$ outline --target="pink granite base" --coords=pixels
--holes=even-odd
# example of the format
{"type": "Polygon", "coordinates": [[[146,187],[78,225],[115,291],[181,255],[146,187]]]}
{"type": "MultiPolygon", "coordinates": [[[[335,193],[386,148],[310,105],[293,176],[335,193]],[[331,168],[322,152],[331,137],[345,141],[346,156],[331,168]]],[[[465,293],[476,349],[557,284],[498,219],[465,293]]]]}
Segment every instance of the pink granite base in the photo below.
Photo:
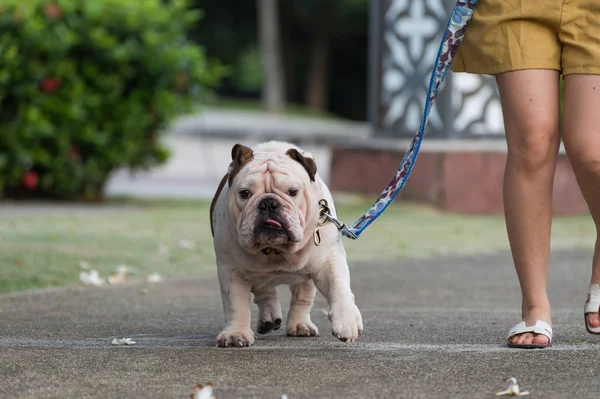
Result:
{"type": "MultiPolygon", "coordinates": [[[[397,199],[407,199],[419,201],[433,205],[445,211],[472,214],[503,214],[502,190],[504,167],[506,159],[506,153],[481,151],[454,152],[430,151],[420,153],[415,167],[404,189],[397,199]]],[[[359,193],[376,196],[382,191],[395,171],[403,155],[401,151],[345,148],[334,148],[332,155],[330,185],[331,191],[359,193]]],[[[558,215],[578,214],[588,212],[588,208],[578,186],[567,156],[561,153],[558,160],[554,186],[554,213],[558,215]]]]}

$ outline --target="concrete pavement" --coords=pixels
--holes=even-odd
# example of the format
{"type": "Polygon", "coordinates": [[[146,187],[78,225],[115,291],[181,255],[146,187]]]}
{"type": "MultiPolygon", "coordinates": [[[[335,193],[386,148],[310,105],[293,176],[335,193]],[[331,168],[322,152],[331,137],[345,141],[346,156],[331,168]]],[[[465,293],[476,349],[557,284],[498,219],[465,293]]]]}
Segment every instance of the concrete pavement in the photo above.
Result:
{"type": "MultiPolygon", "coordinates": [[[[316,338],[288,338],[281,331],[260,338],[252,349],[220,349],[213,347],[222,322],[220,299],[215,278],[178,280],[151,285],[132,285],[119,287],[54,289],[0,296],[0,398],[188,398],[195,384],[213,380],[221,398],[280,398],[284,392],[291,398],[491,398],[505,386],[502,379],[514,375],[533,398],[597,398],[600,391],[600,338],[585,333],[582,310],[589,276],[591,252],[566,252],[553,254],[550,270],[550,296],[554,307],[555,347],[536,351],[511,350],[502,345],[507,329],[519,320],[519,291],[509,255],[455,257],[422,261],[400,259],[392,264],[375,262],[352,267],[352,285],[365,322],[365,334],[354,346],[338,342],[330,334],[330,325],[322,311],[326,306],[319,294],[312,316],[323,336],[316,338]],[[138,344],[122,348],[109,344],[113,337],[132,337],[138,344]]],[[[289,299],[288,290],[282,287],[284,314],[289,299]]]]}

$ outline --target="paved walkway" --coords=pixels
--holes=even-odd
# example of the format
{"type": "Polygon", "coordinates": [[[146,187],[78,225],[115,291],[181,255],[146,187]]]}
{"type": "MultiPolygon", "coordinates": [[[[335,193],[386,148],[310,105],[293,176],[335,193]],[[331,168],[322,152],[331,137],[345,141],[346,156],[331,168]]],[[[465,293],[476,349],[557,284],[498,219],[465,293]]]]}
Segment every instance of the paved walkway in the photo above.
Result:
{"type": "MultiPolygon", "coordinates": [[[[166,136],[165,143],[171,152],[172,156],[166,164],[160,167],[154,168],[147,172],[140,172],[133,175],[126,171],[119,171],[109,180],[106,191],[108,196],[123,196],[141,198],[211,199],[217,186],[225,173],[231,161],[231,149],[238,142],[251,146],[260,142],[260,138],[250,137],[242,140],[227,138],[218,139],[177,135],[166,136]]],[[[320,175],[328,182],[331,158],[331,150],[328,146],[319,144],[309,144],[302,147],[316,156],[320,175]]]]}
{"type": "MultiPolygon", "coordinates": [[[[291,398],[491,398],[504,387],[503,378],[515,376],[534,398],[597,398],[600,387],[597,371],[600,364],[600,338],[585,334],[582,311],[592,254],[586,251],[555,254],[551,262],[550,295],[554,305],[555,347],[540,351],[521,351],[506,349],[502,344],[507,329],[518,320],[519,293],[508,254],[482,257],[454,257],[427,261],[401,260],[393,264],[369,263],[352,268],[353,288],[367,328],[362,339],[352,346],[336,341],[329,335],[330,327],[322,309],[326,306],[320,297],[312,314],[323,335],[314,339],[289,338],[280,332],[262,337],[252,349],[220,349],[213,347],[222,322],[220,299],[215,278],[173,281],[147,286],[60,289],[0,296],[0,398],[188,398],[195,383],[213,381],[223,398],[278,398],[285,393],[291,398]],[[109,344],[113,337],[133,337],[138,344],[122,348],[109,344]]],[[[281,290],[287,304],[288,290],[281,290]]]]}
{"type": "Polygon", "coordinates": [[[175,135],[197,137],[210,137],[220,139],[224,137],[235,139],[255,138],[260,141],[271,140],[281,140],[299,142],[302,146],[308,143],[317,144],[331,144],[352,141],[363,141],[371,137],[371,128],[367,122],[357,122],[340,119],[324,119],[305,116],[275,115],[264,112],[258,112],[210,108],[206,108],[198,113],[180,117],[173,123],[171,129],[175,135]]]}

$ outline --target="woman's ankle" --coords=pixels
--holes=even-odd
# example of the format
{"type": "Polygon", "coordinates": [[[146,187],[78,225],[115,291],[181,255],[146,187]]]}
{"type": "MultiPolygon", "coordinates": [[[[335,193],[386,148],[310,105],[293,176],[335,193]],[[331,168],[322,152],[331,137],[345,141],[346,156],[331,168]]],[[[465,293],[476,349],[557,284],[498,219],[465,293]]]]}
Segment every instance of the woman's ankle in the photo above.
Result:
{"type": "Polygon", "coordinates": [[[533,306],[528,303],[524,303],[522,306],[522,319],[527,322],[532,323],[536,320],[541,320],[551,324],[551,309],[549,301],[546,300],[545,302],[541,302],[537,301],[533,306]]]}

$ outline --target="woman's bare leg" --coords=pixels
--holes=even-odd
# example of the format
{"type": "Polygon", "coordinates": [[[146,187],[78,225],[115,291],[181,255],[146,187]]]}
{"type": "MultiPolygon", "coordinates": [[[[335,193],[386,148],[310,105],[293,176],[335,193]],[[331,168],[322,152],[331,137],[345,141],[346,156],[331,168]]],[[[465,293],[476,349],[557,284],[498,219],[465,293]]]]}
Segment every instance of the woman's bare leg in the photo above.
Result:
{"type": "MultiPolygon", "coordinates": [[[[551,313],[546,289],[547,275],[550,247],[552,208],[552,192],[556,161],[560,142],[559,127],[559,72],[552,70],[520,70],[504,73],[497,76],[504,118],[508,151],[504,180],[504,207],[507,230],[512,254],[522,293],[522,318],[528,326],[533,325],[538,319],[551,324],[551,313]]],[[[548,337],[527,333],[515,336],[511,340],[513,344],[548,344],[548,337]]]]}
{"type": "MultiPolygon", "coordinates": [[[[577,178],[580,187],[589,207],[598,232],[600,232],[600,75],[566,75],[565,83],[564,143],[569,159],[577,178]]],[[[592,270],[591,283],[600,285],[600,242],[597,235],[596,245],[592,270]]],[[[589,322],[592,327],[600,327],[600,315],[591,313],[588,317],[589,322]]]]}

